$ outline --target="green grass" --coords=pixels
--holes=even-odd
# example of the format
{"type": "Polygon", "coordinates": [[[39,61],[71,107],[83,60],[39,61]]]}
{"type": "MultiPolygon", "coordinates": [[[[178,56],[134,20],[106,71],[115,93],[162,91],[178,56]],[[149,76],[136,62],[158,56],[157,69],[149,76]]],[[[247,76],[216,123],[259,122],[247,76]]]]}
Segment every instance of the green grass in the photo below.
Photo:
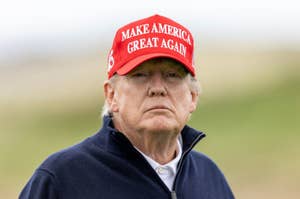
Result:
{"type": "MultiPolygon", "coordinates": [[[[298,143],[300,126],[299,121],[300,105],[300,81],[296,79],[290,79],[270,88],[240,96],[225,96],[217,99],[213,99],[202,96],[197,110],[193,115],[189,124],[195,128],[205,132],[208,136],[197,145],[196,149],[208,155],[219,165],[234,188],[245,187],[258,182],[272,183],[272,179],[286,175],[291,183],[299,183],[299,176],[295,175],[300,167],[300,162],[298,157],[300,153],[300,147],[298,143]]],[[[100,112],[102,103],[95,101],[82,104],[81,108],[51,109],[44,108],[38,109],[25,109],[30,111],[19,111],[11,112],[2,118],[0,130],[0,188],[0,193],[6,194],[8,198],[15,198],[36,167],[50,154],[63,148],[74,144],[97,131],[101,125],[100,112]]],[[[239,190],[235,190],[238,196],[239,190]]]]}

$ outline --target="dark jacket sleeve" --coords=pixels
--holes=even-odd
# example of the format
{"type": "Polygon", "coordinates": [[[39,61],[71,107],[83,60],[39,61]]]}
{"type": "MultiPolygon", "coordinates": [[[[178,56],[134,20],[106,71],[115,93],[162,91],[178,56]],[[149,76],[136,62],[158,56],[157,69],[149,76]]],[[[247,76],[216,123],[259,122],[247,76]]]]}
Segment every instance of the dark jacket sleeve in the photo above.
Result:
{"type": "Polygon", "coordinates": [[[53,175],[49,172],[47,170],[39,169],[35,171],[35,172],[20,194],[19,199],[58,199],[57,192],[55,184],[55,179],[53,175]]]}

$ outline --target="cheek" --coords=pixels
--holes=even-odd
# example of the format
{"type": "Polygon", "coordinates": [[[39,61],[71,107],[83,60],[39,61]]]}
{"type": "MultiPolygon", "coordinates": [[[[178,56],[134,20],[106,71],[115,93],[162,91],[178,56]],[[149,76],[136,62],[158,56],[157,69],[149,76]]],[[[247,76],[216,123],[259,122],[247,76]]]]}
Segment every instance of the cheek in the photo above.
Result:
{"type": "Polygon", "coordinates": [[[183,91],[177,94],[179,95],[176,96],[176,100],[178,105],[176,106],[181,106],[177,108],[180,108],[181,112],[181,114],[185,113],[187,114],[191,113],[194,109],[194,104],[192,99],[192,95],[189,93],[191,92],[183,91]]]}
{"type": "Polygon", "coordinates": [[[141,100],[141,96],[136,92],[132,90],[124,89],[123,92],[119,93],[120,94],[115,97],[117,97],[116,102],[116,107],[118,107],[118,111],[123,114],[130,114],[133,112],[137,112],[138,107],[140,107],[141,100]]]}

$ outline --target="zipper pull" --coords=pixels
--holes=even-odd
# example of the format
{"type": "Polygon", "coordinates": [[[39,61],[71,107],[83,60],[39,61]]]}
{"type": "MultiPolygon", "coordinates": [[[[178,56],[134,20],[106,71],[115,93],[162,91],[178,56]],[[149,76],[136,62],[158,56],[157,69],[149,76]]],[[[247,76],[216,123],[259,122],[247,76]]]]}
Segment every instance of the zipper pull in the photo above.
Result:
{"type": "Polygon", "coordinates": [[[173,191],[175,190],[171,191],[171,199],[177,199],[177,196],[175,191],[173,191]]]}

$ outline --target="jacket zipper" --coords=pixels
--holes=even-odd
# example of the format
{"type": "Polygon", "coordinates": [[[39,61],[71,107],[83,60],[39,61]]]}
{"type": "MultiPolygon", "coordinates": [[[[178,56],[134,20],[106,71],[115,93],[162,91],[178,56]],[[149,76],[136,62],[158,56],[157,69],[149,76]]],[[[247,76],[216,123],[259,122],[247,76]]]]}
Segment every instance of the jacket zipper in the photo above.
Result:
{"type": "Polygon", "coordinates": [[[171,191],[171,199],[177,199],[177,196],[175,190],[171,191]]]}
{"type": "Polygon", "coordinates": [[[182,154],[182,158],[180,160],[178,164],[178,167],[174,182],[173,186],[173,190],[171,192],[171,199],[177,199],[176,188],[177,180],[178,176],[182,169],[183,160],[184,160],[186,156],[199,141],[204,137],[205,137],[205,134],[204,133],[200,133],[202,134],[198,135],[192,143],[190,147],[182,154]]]}

